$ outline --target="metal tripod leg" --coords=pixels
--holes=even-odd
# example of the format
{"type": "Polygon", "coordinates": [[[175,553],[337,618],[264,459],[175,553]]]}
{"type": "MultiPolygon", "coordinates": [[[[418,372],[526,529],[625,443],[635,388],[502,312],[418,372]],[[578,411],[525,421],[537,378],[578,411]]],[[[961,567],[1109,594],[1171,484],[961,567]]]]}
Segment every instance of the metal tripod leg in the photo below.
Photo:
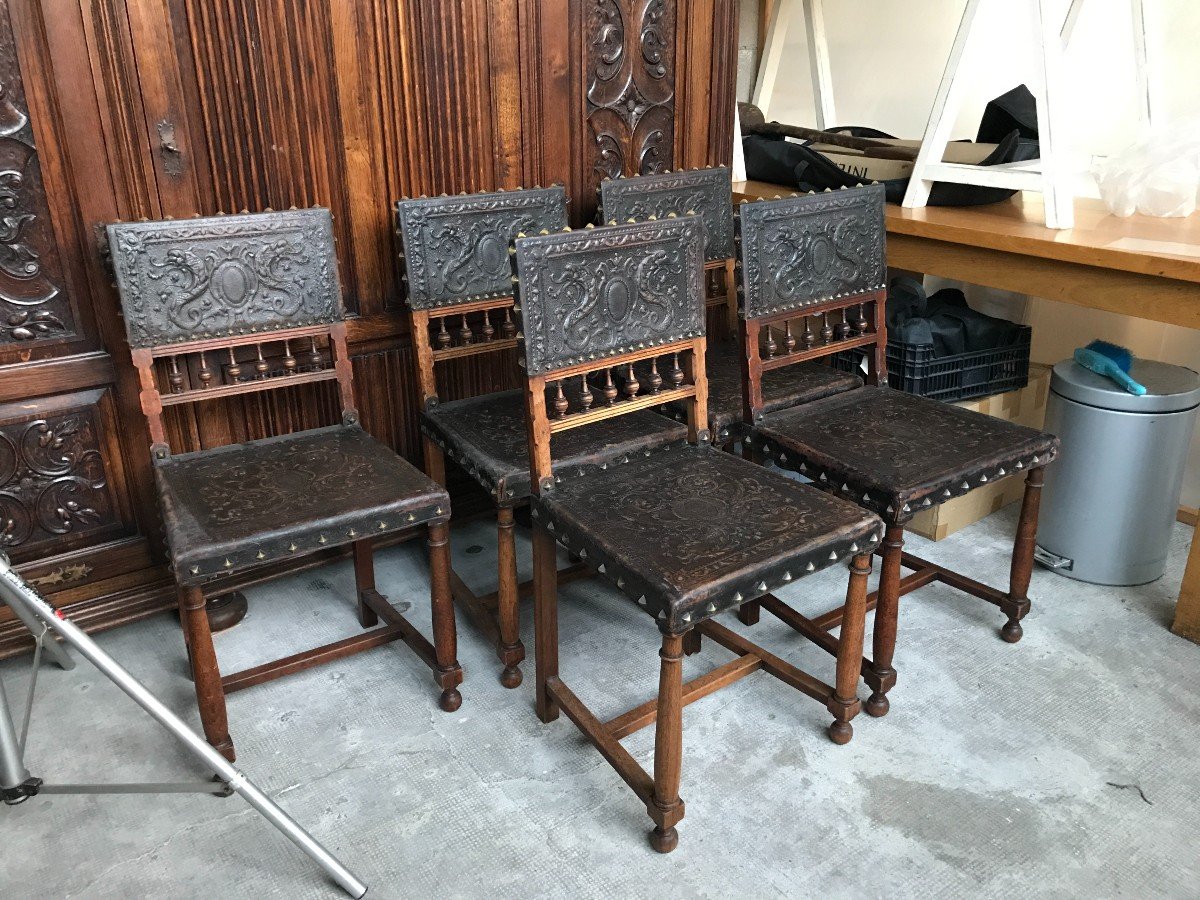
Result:
{"type": "MultiPolygon", "coordinates": [[[[65,670],[71,670],[76,665],[65,647],[51,637],[43,642],[44,652],[51,656],[60,667],[65,670]]],[[[45,627],[37,616],[23,606],[10,604],[10,608],[16,617],[20,619],[35,637],[42,633],[45,627]]]]}
{"type": "MultiPolygon", "coordinates": [[[[193,731],[154,695],[74,624],[62,617],[18,576],[4,555],[0,553],[0,601],[4,602],[28,624],[27,615],[35,620],[34,634],[39,633],[43,624],[63,638],[64,642],[87,659],[150,715],[192,751],[199,759],[303,851],[352,897],[361,899],[368,889],[318,842],[203,739],[193,731]]],[[[22,775],[29,779],[16,744],[16,737],[6,703],[0,714],[0,774],[5,780],[5,787],[15,786],[8,779],[22,775]],[[12,732],[11,744],[4,736],[12,732]]]]}

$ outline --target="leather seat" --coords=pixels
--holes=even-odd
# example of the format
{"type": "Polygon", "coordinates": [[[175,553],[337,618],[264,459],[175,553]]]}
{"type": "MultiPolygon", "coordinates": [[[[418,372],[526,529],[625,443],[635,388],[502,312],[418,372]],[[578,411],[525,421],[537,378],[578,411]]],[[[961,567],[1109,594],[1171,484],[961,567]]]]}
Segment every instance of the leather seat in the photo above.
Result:
{"type": "Polygon", "coordinates": [[[880,514],[890,524],[904,523],[915,514],[1002,477],[1050,462],[1059,451],[1060,441],[1050,434],[933,400],[882,387],[865,387],[800,407],[768,414],[755,429],[762,450],[769,459],[800,472],[825,490],[834,491],[880,514]]]}
{"type": "MultiPolygon", "coordinates": [[[[523,392],[514,390],[483,395],[436,405],[426,410],[422,418],[422,431],[490,491],[498,505],[511,506],[524,501],[531,493],[525,401],[523,392]]],[[[630,455],[687,441],[687,427],[649,411],[640,411],[558,433],[551,442],[555,473],[606,466],[630,455]]]]}
{"type": "Polygon", "coordinates": [[[449,497],[446,490],[357,426],[336,426],[169,457],[156,463],[155,470],[165,528],[176,576],[181,583],[196,583],[243,569],[423,524],[450,515],[449,497]]]}
{"type": "Polygon", "coordinates": [[[850,502],[833,497],[710,446],[683,445],[664,452],[633,455],[630,461],[581,478],[563,477],[553,490],[533,498],[534,514],[556,538],[656,618],[660,631],[677,635],[721,611],[739,606],[745,597],[755,597],[876,546],[883,530],[879,518],[850,502]]]}
{"type": "MultiPolygon", "coordinates": [[[[705,356],[706,371],[709,385],[708,407],[709,411],[709,427],[715,443],[722,444],[744,434],[742,383],[742,362],[737,343],[727,341],[710,345],[705,356]]],[[[839,371],[831,367],[814,363],[800,363],[763,373],[764,410],[777,411],[808,403],[863,386],[863,381],[858,375],[839,371]]],[[[669,414],[678,419],[686,416],[685,404],[672,404],[668,406],[669,414]]]]}

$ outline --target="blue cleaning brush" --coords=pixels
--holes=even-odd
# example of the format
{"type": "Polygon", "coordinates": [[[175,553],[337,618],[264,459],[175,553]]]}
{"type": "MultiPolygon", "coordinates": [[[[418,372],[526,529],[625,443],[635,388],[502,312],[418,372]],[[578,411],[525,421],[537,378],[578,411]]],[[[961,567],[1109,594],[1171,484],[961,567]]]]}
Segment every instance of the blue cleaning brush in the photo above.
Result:
{"type": "Polygon", "coordinates": [[[1146,388],[1128,375],[1133,359],[1132,353],[1126,348],[1100,340],[1094,340],[1085,348],[1077,348],[1074,353],[1074,358],[1077,363],[1100,375],[1107,377],[1130,393],[1139,396],[1146,394],[1146,388]]]}

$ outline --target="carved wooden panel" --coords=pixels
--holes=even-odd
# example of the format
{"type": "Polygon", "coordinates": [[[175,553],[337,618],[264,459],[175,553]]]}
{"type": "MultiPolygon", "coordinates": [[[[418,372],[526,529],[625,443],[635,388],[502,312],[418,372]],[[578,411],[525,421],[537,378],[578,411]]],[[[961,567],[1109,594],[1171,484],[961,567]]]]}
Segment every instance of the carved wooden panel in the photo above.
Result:
{"type": "MultiPolygon", "coordinates": [[[[730,163],[737,0],[49,0],[0,0],[0,172],[0,239],[0,318],[0,404],[25,398],[47,416],[50,402],[98,391],[109,505],[125,509],[113,525],[76,523],[68,534],[27,539],[17,551],[53,571],[84,565],[93,574],[71,582],[63,601],[82,622],[112,624],[170,605],[160,557],[151,565],[158,516],[148,473],[148,445],[115,291],[96,258],[94,224],[322,205],[331,211],[363,425],[412,460],[420,459],[417,400],[391,204],[398,198],[564,184],[573,225],[591,220],[603,171],[641,172],[730,163]],[[9,295],[46,300],[16,307],[9,295]]],[[[335,422],[337,401],[329,386],[312,385],[172,409],[167,417],[170,445],[180,451],[200,448],[202,433],[221,444],[335,422]]],[[[445,363],[439,379],[444,398],[515,387],[515,349],[445,363]]],[[[11,648],[11,633],[0,623],[0,656],[11,648]]]]}
{"type": "Polygon", "coordinates": [[[324,208],[162,222],[141,222],[110,225],[107,232],[131,347],[153,347],[201,339],[329,323],[342,318],[330,215],[324,208]]]}
{"type": "Polygon", "coordinates": [[[703,251],[704,229],[699,217],[689,217],[518,239],[516,246],[520,315],[527,372],[532,375],[637,349],[699,336],[704,333],[703,251]]]}
{"type": "Polygon", "coordinates": [[[18,403],[0,405],[0,547],[10,551],[17,561],[34,558],[108,536],[120,528],[122,518],[105,458],[108,440],[104,391],[91,391],[49,399],[38,404],[18,403]]]}
{"type": "Polygon", "coordinates": [[[743,313],[749,318],[815,305],[820,302],[884,288],[886,283],[884,205],[884,190],[881,183],[864,187],[742,204],[738,207],[737,229],[740,242],[739,291],[743,313]]]}
{"type": "Polygon", "coordinates": [[[65,291],[62,269],[53,232],[16,52],[8,0],[0,0],[0,349],[7,344],[25,344],[74,336],[76,327],[69,297],[65,291]]]}
{"type": "Polygon", "coordinates": [[[665,0],[586,0],[584,19],[587,143],[585,165],[593,189],[604,177],[657,173],[671,168],[674,160],[676,3],[665,0]]]}

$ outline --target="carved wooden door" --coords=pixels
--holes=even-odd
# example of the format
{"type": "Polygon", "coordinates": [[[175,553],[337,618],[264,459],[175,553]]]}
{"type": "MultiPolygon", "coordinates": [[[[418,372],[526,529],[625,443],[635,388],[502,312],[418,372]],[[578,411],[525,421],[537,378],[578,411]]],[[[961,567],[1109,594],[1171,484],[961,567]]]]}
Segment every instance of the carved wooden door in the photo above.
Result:
{"type": "MultiPolygon", "coordinates": [[[[36,0],[0,0],[0,544],[32,582],[64,605],[102,595],[105,603],[85,605],[83,622],[105,605],[120,607],[109,623],[137,614],[139,602],[122,605],[122,596],[161,579],[144,534],[153,527],[152,502],[144,488],[146,474],[129,448],[131,384],[123,383],[109,348],[121,345],[119,319],[98,317],[108,290],[88,221],[117,212],[99,149],[100,125],[90,76],[81,79],[66,50],[74,48],[81,63],[87,59],[82,20],[52,15],[36,0]]],[[[25,636],[6,609],[0,612],[0,650],[25,636]]],[[[133,445],[141,430],[132,420],[133,445]]]]}

